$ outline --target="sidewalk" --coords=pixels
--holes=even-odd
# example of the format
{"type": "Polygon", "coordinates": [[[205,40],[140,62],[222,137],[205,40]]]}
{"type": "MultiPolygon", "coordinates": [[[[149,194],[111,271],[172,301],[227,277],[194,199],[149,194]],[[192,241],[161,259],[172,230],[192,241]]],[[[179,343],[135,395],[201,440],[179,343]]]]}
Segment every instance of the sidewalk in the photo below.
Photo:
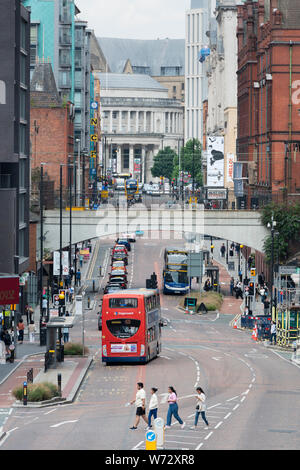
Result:
{"type": "MultiPolygon", "coordinates": [[[[46,351],[46,346],[40,346],[39,341],[39,326],[40,310],[38,305],[34,313],[34,319],[37,330],[34,344],[29,342],[28,337],[27,326],[25,326],[25,331],[23,344],[17,344],[17,357],[13,363],[0,364],[0,408],[5,408],[15,406],[15,399],[11,392],[16,387],[22,385],[27,378],[27,373],[32,367],[33,371],[34,383],[39,382],[48,381],[57,384],[57,376],[61,373],[62,381],[62,398],[64,403],[72,401],[74,399],[78,389],[92,361],[92,357],[65,357],[64,363],[57,363],[57,367],[44,372],[44,355],[46,351]]],[[[76,294],[82,292],[86,277],[90,267],[91,256],[89,261],[83,264],[81,270],[82,274],[81,287],[76,289],[76,294]]],[[[68,304],[67,309],[70,313],[75,309],[75,300],[73,303],[68,304]]],[[[27,407],[32,406],[38,407],[42,405],[36,405],[28,404],[27,407]]],[[[93,242],[92,255],[95,247],[93,242]]],[[[24,406],[20,403],[19,406],[24,406]]]]}

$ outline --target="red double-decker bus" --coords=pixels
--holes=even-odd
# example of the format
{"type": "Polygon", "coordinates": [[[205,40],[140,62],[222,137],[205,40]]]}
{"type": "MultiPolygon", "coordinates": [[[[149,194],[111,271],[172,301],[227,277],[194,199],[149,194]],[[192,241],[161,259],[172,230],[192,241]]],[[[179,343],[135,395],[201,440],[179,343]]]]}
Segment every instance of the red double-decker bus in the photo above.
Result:
{"type": "Polygon", "coordinates": [[[115,362],[133,362],[144,363],[149,362],[152,358],[157,357],[161,350],[161,329],[162,323],[161,316],[160,299],[158,291],[150,289],[130,289],[104,295],[102,303],[102,362],[110,363],[115,362]]]}

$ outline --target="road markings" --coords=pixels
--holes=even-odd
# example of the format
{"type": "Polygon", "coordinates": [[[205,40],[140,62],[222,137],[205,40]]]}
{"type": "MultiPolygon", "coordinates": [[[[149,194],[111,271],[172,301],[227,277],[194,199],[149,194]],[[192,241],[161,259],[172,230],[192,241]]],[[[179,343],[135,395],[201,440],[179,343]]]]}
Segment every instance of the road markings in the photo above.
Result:
{"type": "Polygon", "coordinates": [[[217,429],[222,425],[223,421],[220,421],[215,427],[214,429],[217,429]]]}
{"type": "Polygon", "coordinates": [[[66,424],[73,423],[75,423],[79,420],[71,420],[69,421],[65,421],[49,426],[52,428],[56,428],[66,424]]]}
{"type": "Polygon", "coordinates": [[[213,431],[212,431],[204,438],[205,440],[209,439],[209,438],[213,433],[213,431]]]}
{"type": "Polygon", "coordinates": [[[231,412],[230,412],[223,418],[226,419],[231,415],[231,412]]]}
{"type": "Polygon", "coordinates": [[[235,406],[233,409],[234,412],[240,405],[238,404],[236,405],[235,406]]]}

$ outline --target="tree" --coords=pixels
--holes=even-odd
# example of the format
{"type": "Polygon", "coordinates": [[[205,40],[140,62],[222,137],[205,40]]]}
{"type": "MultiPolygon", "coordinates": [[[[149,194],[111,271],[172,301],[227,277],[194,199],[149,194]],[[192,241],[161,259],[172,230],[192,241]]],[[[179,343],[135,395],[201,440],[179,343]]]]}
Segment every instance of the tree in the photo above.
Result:
{"type": "MultiPolygon", "coordinates": [[[[283,205],[285,204],[279,205],[272,203],[263,208],[261,220],[263,224],[267,227],[268,223],[271,223],[272,217],[276,223],[275,231],[278,233],[274,237],[274,257],[275,261],[279,255],[279,261],[286,261],[293,253],[293,245],[299,240],[300,224],[300,204],[283,205]]],[[[271,262],[272,238],[270,234],[265,240],[264,247],[264,251],[268,262],[271,262]]]]}
{"type": "Polygon", "coordinates": [[[180,157],[180,169],[179,166],[179,160],[178,155],[174,162],[174,168],[173,177],[178,178],[179,174],[179,170],[186,172],[188,172],[191,176],[193,180],[194,177],[195,185],[203,186],[202,158],[202,149],[200,141],[197,139],[192,139],[187,142],[185,146],[181,148],[180,157]]]}
{"type": "Polygon", "coordinates": [[[153,177],[158,177],[162,176],[171,180],[174,168],[174,161],[177,155],[169,146],[164,149],[159,151],[157,155],[154,158],[154,163],[152,169],[151,167],[151,172],[153,177]]]}

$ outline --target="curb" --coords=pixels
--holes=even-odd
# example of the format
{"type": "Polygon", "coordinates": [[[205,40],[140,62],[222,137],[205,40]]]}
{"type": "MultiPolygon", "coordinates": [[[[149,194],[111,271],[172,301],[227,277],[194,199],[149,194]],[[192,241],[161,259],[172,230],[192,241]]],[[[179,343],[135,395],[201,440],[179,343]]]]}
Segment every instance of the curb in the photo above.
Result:
{"type": "Polygon", "coordinates": [[[35,402],[28,402],[27,405],[23,405],[20,401],[16,401],[12,406],[14,408],[32,408],[34,409],[39,408],[43,408],[52,406],[59,405],[69,404],[73,402],[84,379],[93,361],[93,357],[89,357],[87,366],[82,370],[73,388],[67,398],[58,397],[54,397],[53,399],[41,402],[33,403],[35,402]]]}

